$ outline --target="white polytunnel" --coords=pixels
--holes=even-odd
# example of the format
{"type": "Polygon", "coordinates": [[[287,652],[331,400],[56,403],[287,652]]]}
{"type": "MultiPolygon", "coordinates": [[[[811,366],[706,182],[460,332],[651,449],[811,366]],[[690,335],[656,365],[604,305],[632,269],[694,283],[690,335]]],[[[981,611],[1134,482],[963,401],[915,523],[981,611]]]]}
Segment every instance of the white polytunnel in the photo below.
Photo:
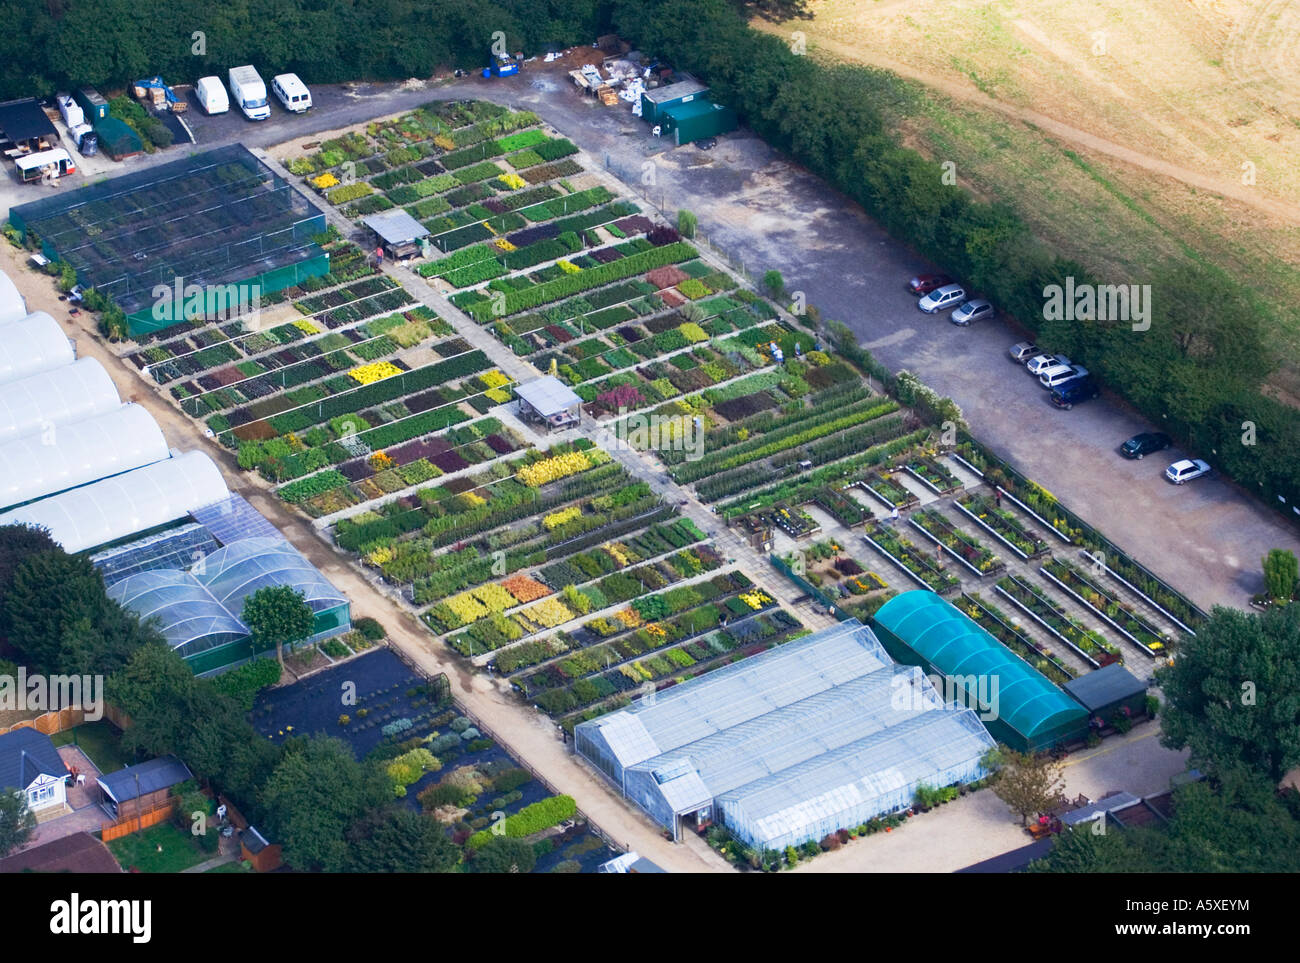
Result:
{"type": "Polygon", "coordinates": [[[120,397],[112,380],[98,360],[91,358],[82,358],[69,365],[0,385],[0,443],[45,431],[51,426],[57,426],[103,414],[121,407],[120,397]]]}
{"type": "Polygon", "coordinates": [[[0,444],[0,510],[72,489],[168,458],[169,451],[161,430],[151,415],[141,405],[129,404],[110,412],[86,420],[48,428],[42,432],[0,444]]]}
{"type": "Polygon", "coordinates": [[[12,280],[4,272],[0,272],[0,323],[23,319],[29,314],[25,300],[12,280]]]}
{"type": "Polygon", "coordinates": [[[0,525],[23,524],[48,528],[53,539],[67,551],[73,553],[111,543],[135,534],[153,529],[186,516],[190,511],[226,499],[228,491],[218,468],[209,456],[199,451],[191,451],[0,514],[0,525]]]}
{"type": "Polygon", "coordinates": [[[75,356],[71,342],[55,320],[47,313],[38,311],[22,319],[0,324],[0,385],[73,363],[75,356]]]}

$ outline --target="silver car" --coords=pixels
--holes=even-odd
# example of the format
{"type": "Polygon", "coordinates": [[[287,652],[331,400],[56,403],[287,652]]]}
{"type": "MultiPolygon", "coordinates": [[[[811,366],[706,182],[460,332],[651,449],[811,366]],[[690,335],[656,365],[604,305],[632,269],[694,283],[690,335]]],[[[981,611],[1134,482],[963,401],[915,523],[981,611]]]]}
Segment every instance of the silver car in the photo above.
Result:
{"type": "Polygon", "coordinates": [[[967,326],[974,322],[989,319],[994,315],[993,305],[986,299],[975,299],[963,302],[950,315],[951,322],[960,326],[967,326]]]}
{"type": "Polygon", "coordinates": [[[1031,342],[1020,342],[1011,346],[1009,350],[1009,354],[1012,360],[1018,363],[1024,364],[1032,358],[1041,353],[1040,348],[1031,342]]]}
{"type": "Polygon", "coordinates": [[[965,299],[965,291],[960,285],[950,284],[937,289],[922,297],[918,302],[918,308],[928,314],[933,314],[942,309],[956,305],[965,299]]]}

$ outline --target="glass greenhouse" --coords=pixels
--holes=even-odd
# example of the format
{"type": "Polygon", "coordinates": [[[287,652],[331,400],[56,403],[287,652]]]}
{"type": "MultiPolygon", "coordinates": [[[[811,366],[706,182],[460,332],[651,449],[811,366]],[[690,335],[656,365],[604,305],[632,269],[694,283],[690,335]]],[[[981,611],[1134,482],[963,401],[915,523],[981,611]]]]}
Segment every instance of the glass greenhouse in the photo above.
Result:
{"type": "Polygon", "coordinates": [[[0,384],[5,384],[72,363],[75,359],[72,344],[59,325],[48,313],[38,311],[22,319],[0,324],[0,384]]]}
{"type": "Polygon", "coordinates": [[[677,835],[683,819],[720,821],[752,847],[774,849],[823,838],[827,833],[909,806],[919,785],[945,786],[982,777],[981,757],[995,744],[971,710],[947,704],[917,667],[896,665],[870,630],[854,619],[644,699],[624,710],[579,725],[575,730],[575,749],[656,820],[677,835]]]}
{"type": "Polygon", "coordinates": [[[109,544],[184,518],[191,510],[225,499],[227,490],[220,472],[210,457],[200,451],[191,451],[0,514],[0,524],[24,524],[47,527],[54,539],[68,552],[75,553],[109,544]]]}
{"type": "Polygon", "coordinates": [[[44,431],[49,426],[57,426],[106,413],[120,407],[121,402],[115,385],[98,360],[91,358],[83,358],[70,364],[0,385],[0,443],[44,431]]]}
{"type": "Polygon", "coordinates": [[[350,621],[348,599],[287,541],[279,537],[253,537],[234,542],[209,555],[191,570],[195,578],[209,590],[215,598],[233,612],[242,612],[244,600],[259,589],[268,586],[289,585],[303,592],[307,604],[316,616],[315,636],[330,633],[346,627],[350,621]]]}
{"type": "Polygon", "coordinates": [[[995,737],[1019,751],[1037,751],[1087,733],[1087,712],[1070,696],[1010,650],[953,605],[932,592],[918,589],[900,594],[884,604],[874,615],[873,626],[886,647],[898,660],[941,674],[965,692],[965,704],[996,709],[995,717],[986,724],[995,737]],[[993,707],[984,704],[995,699],[993,707]]]}
{"type": "Polygon", "coordinates": [[[110,412],[86,420],[48,428],[40,433],[0,444],[0,509],[18,505],[128,471],[169,457],[169,450],[160,428],[145,408],[135,404],[128,404],[110,412]]]}
{"type": "Polygon", "coordinates": [[[184,570],[220,547],[205,526],[192,521],[142,538],[108,548],[91,556],[90,561],[100,573],[107,586],[140,572],[168,569],[184,570]]]}
{"type": "Polygon", "coordinates": [[[11,278],[5,272],[0,272],[0,323],[19,320],[27,316],[28,312],[25,300],[11,278]]]}
{"type": "Polygon", "coordinates": [[[157,570],[131,575],[109,587],[108,596],[146,621],[152,620],[170,646],[185,659],[203,652],[240,641],[250,635],[247,626],[235,616],[189,573],[175,570],[157,570]]]}

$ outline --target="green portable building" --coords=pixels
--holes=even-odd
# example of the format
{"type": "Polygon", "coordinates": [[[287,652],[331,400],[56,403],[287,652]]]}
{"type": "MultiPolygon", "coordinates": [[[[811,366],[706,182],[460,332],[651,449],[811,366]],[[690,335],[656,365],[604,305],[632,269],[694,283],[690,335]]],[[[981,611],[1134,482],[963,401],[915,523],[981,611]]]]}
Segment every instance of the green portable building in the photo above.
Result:
{"type": "Polygon", "coordinates": [[[979,709],[980,719],[993,737],[1018,751],[1040,751],[1087,736],[1089,714],[1079,703],[1010,650],[952,604],[931,591],[918,589],[900,594],[884,604],[876,613],[871,627],[892,658],[944,676],[966,706],[979,709]]]}
{"type": "Polygon", "coordinates": [[[672,135],[678,147],[708,137],[725,133],[735,129],[738,123],[735,111],[702,97],[662,108],[658,111],[663,135],[672,135]]]}
{"type": "Polygon", "coordinates": [[[641,97],[642,119],[653,126],[662,122],[661,113],[671,107],[707,98],[709,88],[692,79],[687,78],[666,86],[643,91],[641,97]]]}

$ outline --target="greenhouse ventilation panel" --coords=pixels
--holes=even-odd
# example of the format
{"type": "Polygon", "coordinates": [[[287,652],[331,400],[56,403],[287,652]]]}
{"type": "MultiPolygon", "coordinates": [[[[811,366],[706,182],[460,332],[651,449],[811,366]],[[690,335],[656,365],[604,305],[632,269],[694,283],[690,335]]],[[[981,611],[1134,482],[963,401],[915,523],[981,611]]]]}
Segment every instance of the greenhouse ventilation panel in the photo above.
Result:
{"type": "Polygon", "coordinates": [[[0,384],[5,384],[70,364],[75,360],[72,344],[54,319],[47,313],[38,311],[20,320],[0,324],[0,384]]]}
{"type": "Polygon", "coordinates": [[[0,444],[43,431],[52,426],[56,427],[109,412],[121,406],[119,395],[113,382],[98,360],[91,358],[82,358],[70,364],[45,372],[0,385],[0,444]]]}
{"type": "Polygon", "coordinates": [[[980,684],[987,696],[996,693],[997,713],[987,724],[992,735],[1019,751],[1038,751],[1086,734],[1088,714],[1074,699],[1002,644],[960,610],[933,592],[917,589],[893,597],[876,612],[872,625],[887,649],[899,661],[920,665],[952,680],[968,694],[967,704],[976,704],[980,684]]]}
{"type": "Polygon", "coordinates": [[[54,540],[71,554],[105,545],[183,518],[193,509],[222,500],[228,495],[225,483],[214,462],[204,452],[192,451],[174,457],[35,502],[0,515],[0,524],[24,524],[48,527],[54,540]]]}
{"type": "Polygon", "coordinates": [[[133,574],[109,587],[108,596],[158,629],[170,646],[184,659],[239,641],[249,636],[248,627],[212,596],[210,592],[189,573],[175,570],[157,570],[133,574]]]}
{"type": "Polygon", "coordinates": [[[167,444],[159,427],[147,410],[135,403],[93,418],[60,426],[50,426],[42,432],[0,444],[0,510],[84,485],[162,460],[169,456],[167,444]]]}
{"type": "Polygon", "coordinates": [[[631,707],[575,727],[576,751],[619,786],[624,794],[677,836],[684,821],[719,820],[746,843],[761,850],[796,845],[908,806],[921,784],[940,787],[983,777],[982,757],[994,744],[973,711],[946,703],[918,667],[896,665],[869,629],[854,619],[635,702],[631,707]]]}

